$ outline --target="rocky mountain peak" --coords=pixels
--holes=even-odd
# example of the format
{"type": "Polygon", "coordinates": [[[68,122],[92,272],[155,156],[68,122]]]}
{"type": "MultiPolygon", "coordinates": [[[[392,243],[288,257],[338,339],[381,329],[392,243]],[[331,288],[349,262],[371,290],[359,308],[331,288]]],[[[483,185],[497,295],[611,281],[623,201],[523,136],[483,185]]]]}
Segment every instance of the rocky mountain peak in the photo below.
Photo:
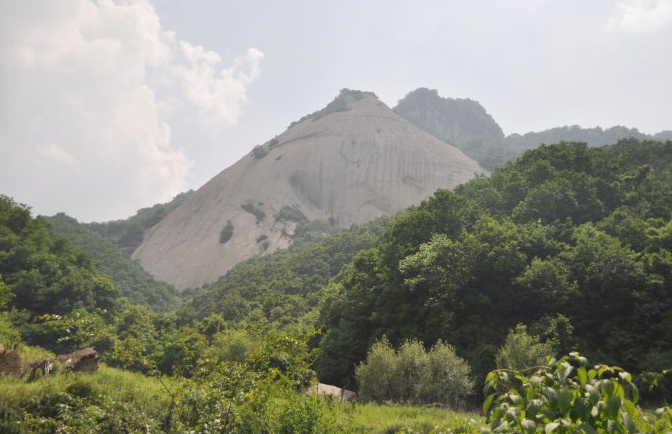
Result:
{"type": "Polygon", "coordinates": [[[194,287],[215,281],[235,264],[255,255],[262,255],[291,245],[297,226],[302,222],[320,220],[338,228],[346,228],[352,224],[395,213],[430,196],[438,188],[452,188],[485,170],[459,150],[422,131],[392,111],[372,93],[344,89],[330,104],[294,123],[284,132],[254,149],[240,160],[216,176],[188,198],[149,232],[132,256],[151,274],[180,288],[194,287]]]}
{"type": "Polygon", "coordinates": [[[471,151],[502,145],[505,136],[501,128],[479,102],[469,99],[458,99],[440,97],[437,90],[420,88],[411,92],[399,101],[394,111],[420,128],[430,133],[441,140],[457,147],[464,151],[471,151]]]}

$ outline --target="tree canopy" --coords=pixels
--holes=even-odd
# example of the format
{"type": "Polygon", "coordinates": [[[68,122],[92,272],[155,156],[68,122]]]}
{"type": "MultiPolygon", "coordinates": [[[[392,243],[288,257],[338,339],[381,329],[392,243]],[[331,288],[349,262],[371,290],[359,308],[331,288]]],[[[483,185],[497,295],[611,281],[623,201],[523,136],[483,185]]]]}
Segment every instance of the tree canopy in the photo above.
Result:
{"type": "Polygon", "coordinates": [[[376,247],[358,253],[326,295],[317,325],[323,330],[316,367],[322,380],[342,384],[352,378],[354,366],[365,358],[369,348],[384,335],[395,346],[409,339],[419,339],[429,347],[441,340],[455,347],[457,354],[467,360],[478,377],[494,367],[494,354],[504,343],[508,331],[521,322],[544,341],[555,338],[560,350],[577,348],[593,358],[621,365],[634,372],[666,368],[672,354],[672,142],[640,142],[633,139],[603,148],[592,148],[580,143],[563,143],[528,151],[516,161],[496,170],[490,178],[478,178],[459,187],[454,192],[442,191],[391,220],[376,247]]]}

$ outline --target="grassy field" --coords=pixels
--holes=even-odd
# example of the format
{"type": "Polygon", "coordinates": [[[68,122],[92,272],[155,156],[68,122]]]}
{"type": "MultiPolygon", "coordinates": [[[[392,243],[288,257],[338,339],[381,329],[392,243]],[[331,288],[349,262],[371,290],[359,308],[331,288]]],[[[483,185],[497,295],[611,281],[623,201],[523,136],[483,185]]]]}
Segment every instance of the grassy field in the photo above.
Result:
{"type": "MultiPolygon", "coordinates": [[[[158,379],[108,367],[103,364],[96,374],[79,374],[64,372],[29,382],[0,375],[0,431],[13,425],[8,422],[27,410],[35,415],[34,422],[43,417],[51,416],[56,409],[68,404],[67,396],[105,396],[107,402],[125,403],[123,406],[108,406],[107,410],[110,417],[124,417],[118,412],[139,411],[158,428],[160,421],[165,419],[167,409],[170,404],[170,398],[158,379]]],[[[342,433],[362,433],[379,434],[402,432],[432,434],[451,432],[450,428],[462,426],[476,427],[482,425],[483,419],[476,413],[457,412],[437,407],[418,407],[395,405],[339,403],[332,402],[328,406],[331,419],[342,433]]],[[[31,432],[13,430],[8,432],[31,432]]]]}
{"type": "Polygon", "coordinates": [[[435,407],[420,407],[393,405],[358,404],[343,403],[336,406],[336,419],[348,432],[357,433],[383,434],[395,433],[404,428],[413,433],[431,433],[450,432],[450,428],[465,426],[475,427],[483,424],[483,418],[476,413],[458,412],[443,408],[435,407]]]}

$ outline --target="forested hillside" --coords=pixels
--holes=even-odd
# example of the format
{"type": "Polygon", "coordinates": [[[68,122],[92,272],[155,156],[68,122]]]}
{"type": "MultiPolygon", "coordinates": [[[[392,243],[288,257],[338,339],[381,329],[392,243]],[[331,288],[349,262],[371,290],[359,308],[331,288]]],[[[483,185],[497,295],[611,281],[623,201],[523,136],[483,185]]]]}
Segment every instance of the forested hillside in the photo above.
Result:
{"type": "Polygon", "coordinates": [[[138,210],[135,215],[123,220],[118,220],[106,222],[96,222],[84,224],[88,229],[99,234],[106,239],[117,246],[126,256],[130,257],[134,250],[142,243],[144,232],[160,222],[171,211],[178,206],[194,192],[190,190],[174,197],[170,202],[158,204],[138,210]]]}
{"type": "Polygon", "coordinates": [[[392,219],[377,247],[358,253],[326,295],[318,325],[323,331],[316,368],[322,380],[339,384],[351,383],[355,366],[363,360],[372,344],[385,336],[395,347],[408,339],[419,339],[428,347],[440,339],[454,346],[458,354],[467,359],[478,379],[494,366],[494,354],[517,323],[525,323],[532,334],[552,344],[557,353],[576,348],[600,360],[619,364],[636,372],[668,368],[672,350],[672,143],[628,141],[604,148],[589,148],[584,144],[566,143],[530,150],[517,160],[494,172],[490,178],[478,178],[459,187],[455,192],[439,191],[433,197],[392,219]]]}
{"type": "Polygon", "coordinates": [[[194,296],[191,305],[186,307],[185,312],[193,308],[199,319],[215,313],[222,315],[228,321],[240,321],[250,316],[251,311],[261,313],[266,319],[280,326],[294,323],[315,308],[322,299],[324,288],[330,281],[360,251],[372,247],[382,233],[387,222],[387,218],[380,218],[368,223],[357,225],[329,236],[325,233],[314,233],[310,236],[297,239],[296,244],[288,249],[279,251],[267,256],[253,258],[236,266],[214,284],[205,287],[194,296]]]}
{"type": "Polygon", "coordinates": [[[616,126],[604,129],[599,127],[589,128],[583,128],[577,125],[552,128],[537,132],[530,132],[523,134],[514,134],[508,135],[505,139],[504,144],[507,150],[517,155],[521,154],[525,150],[534,148],[542,144],[549,144],[563,142],[584,142],[592,146],[603,146],[615,143],[619,140],[626,138],[632,138],[643,141],[648,140],[652,140],[663,141],[672,139],[672,131],[667,130],[654,135],[649,135],[641,132],[635,128],[629,128],[621,126],[616,126]]]}
{"type": "Polygon", "coordinates": [[[5,334],[4,342],[23,339],[29,342],[52,348],[59,347],[58,338],[63,337],[62,330],[56,331],[48,326],[43,326],[42,316],[46,314],[64,316],[79,310],[90,312],[111,310],[118,304],[120,295],[110,278],[99,271],[90,256],[77,249],[65,238],[51,235],[49,226],[44,219],[31,217],[29,207],[15,203],[11,198],[0,196],[0,281],[4,283],[8,292],[7,306],[12,312],[2,312],[4,328],[0,325],[0,337],[5,334]],[[18,326],[17,331],[10,323],[18,326]]]}
{"type": "MultiPolygon", "coordinates": [[[[175,312],[156,313],[124,298],[113,281],[98,269],[97,262],[118,260],[111,250],[98,261],[53,232],[46,219],[31,217],[29,208],[0,196],[0,344],[42,357],[95,345],[106,365],[91,378],[56,373],[47,378],[0,378],[0,432],[91,432],[200,432],[318,432],[361,432],[385,426],[384,432],[437,432],[433,422],[378,422],[374,426],[353,418],[363,411],[382,411],[377,407],[347,407],[303,395],[304,388],[318,380],[357,389],[363,401],[436,404],[458,408],[473,407],[485,380],[487,397],[484,408],[491,429],[500,432],[543,432],[548,427],[598,427],[617,424],[623,432],[662,432],[672,426],[672,412],[664,410],[651,416],[637,409],[636,383],[649,402],[670,400],[669,368],[672,357],[672,143],[627,141],[598,149],[579,143],[563,143],[528,151],[518,160],[450,191],[439,190],[428,200],[389,219],[381,219],[327,236],[311,225],[304,227],[303,239],[290,249],[239,264],[214,285],[187,292],[184,306],[175,312]],[[576,349],[596,362],[621,365],[636,376],[605,365],[592,366],[576,352],[556,361],[545,356],[566,354],[576,349]]],[[[88,248],[113,247],[62,214],[53,219],[60,230],[88,248]]],[[[455,432],[476,433],[480,422],[476,416],[450,422],[455,432]]],[[[129,295],[162,298],[129,276],[129,295]]]]}
{"type": "MultiPolygon", "coordinates": [[[[127,297],[136,303],[146,306],[159,311],[175,310],[180,304],[176,290],[168,284],[156,280],[127,256],[122,253],[122,249],[116,245],[109,239],[93,231],[91,225],[81,224],[74,219],[64,214],[59,214],[44,218],[49,224],[54,233],[68,238],[75,246],[91,255],[98,265],[101,271],[110,276],[123,296],[127,297]]],[[[134,226],[129,220],[129,225],[134,226]]]]}

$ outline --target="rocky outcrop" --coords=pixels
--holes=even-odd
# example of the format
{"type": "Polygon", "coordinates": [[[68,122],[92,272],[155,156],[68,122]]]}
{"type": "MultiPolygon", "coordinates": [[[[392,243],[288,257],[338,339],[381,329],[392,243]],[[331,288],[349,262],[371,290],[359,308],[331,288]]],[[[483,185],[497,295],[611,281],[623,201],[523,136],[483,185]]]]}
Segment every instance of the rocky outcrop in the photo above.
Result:
{"type": "Polygon", "coordinates": [[[369,92],[344,91],[331,104],[295,123],[283,133],[255,149],[236,163],[219,174],[194,193],[147,233],[144,242],[131,256],[157,278],[183,289],[215,281],[237,263],[256,255],[265,254],[290,245],[297,225],[302,221],[324,220],[341,229],[379,216],[393,214],[430,196],[439,188],[451,189],[485,170],[459,150],[442,142],[396,114],[369,92]]]}
{"type": "Polygon", "coordinates": [[[501,147],[505,138],[503,131],[490,114],[489,115],[479,102],[469,99],[457,99],[440,97],[436,90],[432,90],[425,88],[420,88],[411,92],[399,101],[394,111],[421,129],[428,132],[443,141],[457,147],[473,158],[477,158],[489,152],[494,148],[501,147]]]}
{"type": "Polygon", "coordinates": [[[21,354],[18,350],[8,350],[0,343],[0,374],[8,375],[16,377],[20,377],[23,372],[23,360],[21,354]]]}
{"type": "Polygon", "coordinates": [[[76,372],[92,373],[97,371],[99,367],[99,356],[97,352],[94,348],[87,348],[72,353],[58,356],[57,359],[64,367],[76,372]]]}
{"type": "Polygon", "coordinates": [[[335,386],[322,383],[318,383],[306,389],[306,395],[309,396],[317,395],[330,397],[334,399],[338,402],[351,402],[356,400],[357,394],[353,391],[342,388],[335,386]]]}
{"type": "Polygon", "coordinates": [[[515,133],[505,137],[503,131],[493,118],[478,101],[467,99],[442,98],[435,89],[420,88],[411,92],[399,101],[394,111],[418,127],[445,142],[456,146],[487,169],[492,169],[503,164],[507,161],[513,161],[526,150],[538,147],[542,144],[551,144],[566,141],[584,142],[591,146],[601,146],[615,143],[621,139],[634,138],[641,140],[656,140],[663,141],[672,139],[672,131],[663,131],[655,135],[649,135],[632,128],[617,126],[604,129],[600,127],[584,128],[576,125],[559,127],[537,132],[529,132],[523,135],[515,133]]]}

